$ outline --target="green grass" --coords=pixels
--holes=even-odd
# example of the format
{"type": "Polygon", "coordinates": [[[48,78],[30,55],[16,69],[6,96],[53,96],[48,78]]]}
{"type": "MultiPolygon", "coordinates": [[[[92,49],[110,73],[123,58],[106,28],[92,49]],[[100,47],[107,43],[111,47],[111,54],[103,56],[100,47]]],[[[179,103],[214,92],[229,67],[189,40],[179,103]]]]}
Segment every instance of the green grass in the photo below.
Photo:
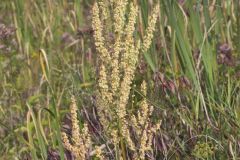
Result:
{"type": "MultiPolygon", "coordinates": [[[[209,143],[215,147],[213,153],[206,158],[210,160],[229,159],[240,159],[240,153],[240,107],[239,84],[240,72],[240,39],[239,0],[190,0],[181,5],[174,0],[155,0],[154,3],[159,3],[161,8],[152,46],[148,52],[140,56],[141,64],[136,73],[134,84],[139,87],[141,79],[147,80],[149,89],[148,101],[158,110],[152,118],[156,120],[161,118],[162,122],[161,129],[155,140],[155,146],[156,159],[202,159],[195,154],[199,143],[209,143]],[[225,42],[232,49],[226,53],[218,50],[225,42]],[[219,63],[219,59],[223,59],[223,63],[219,63]]],[[[51,155],[50,150],[56,151],[60,158],[64,159],[65,152],[61,142],[61,132],[69,107],[71,95],[75,95],[79,103],[79,110],[82,120],[89,121],[84,111],[88,111],[91,120],[94,119],[94,99],[96,87],[97,71],[97,61],[91,28],[91,8],[94,1],[84,0],[45,0],[39,1],[27,0],[23,1],[17,0],[1,0],[0,5],[0,22],[9,27],[13,27],[17,30],[11,35],[0,39],[0,46],[4,44],[5,48],[0,49],[0,155],[0,159],[25,159],[29,156],[33,159],[46,159],[51,155]]],[[[138,20],[139,35],[142,39],[142,31],[146,28],[148,15],[154,5],[144,0],[139,0],[138,3],[141,8],[141,16],[138,20]]],[[[101,134],[94,133],[97,142],[105,142],[101,134]]],[[[131,93],[137,95],[137,99],[139,95],[138,89],[134,89],[131,93]]]]}

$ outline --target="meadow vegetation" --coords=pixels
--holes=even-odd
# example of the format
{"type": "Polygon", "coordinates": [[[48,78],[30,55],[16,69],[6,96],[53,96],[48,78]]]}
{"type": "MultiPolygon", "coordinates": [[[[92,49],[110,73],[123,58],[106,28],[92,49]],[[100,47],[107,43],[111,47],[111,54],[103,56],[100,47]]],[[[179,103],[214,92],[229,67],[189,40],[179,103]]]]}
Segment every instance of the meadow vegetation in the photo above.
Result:
{"type": "Polygon", "coordinates": [[[221,160],[231,159],[236,160],[240,158],[240,28],[240,4],[239,0],[113,0],[1,0],[0,5],[0,159],[5,160],[11,159],[22,160],[34,159],[63,160],[91,160],[105,159],[116,160],[148,160],[197,159],[221,160]]]}

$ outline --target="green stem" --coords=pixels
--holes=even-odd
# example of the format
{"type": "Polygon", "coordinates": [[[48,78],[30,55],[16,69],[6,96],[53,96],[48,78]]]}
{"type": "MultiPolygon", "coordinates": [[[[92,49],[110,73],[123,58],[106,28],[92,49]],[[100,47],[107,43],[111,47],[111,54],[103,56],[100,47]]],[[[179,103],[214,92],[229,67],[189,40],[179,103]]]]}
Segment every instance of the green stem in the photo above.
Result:
{"type": "Polygon", "coordinates": [[[125,147],[122,135],[121,137],[120,143],[122,154],[123,160],[127,160],[126,156],[127,158],[126,154],[125,147]]]}

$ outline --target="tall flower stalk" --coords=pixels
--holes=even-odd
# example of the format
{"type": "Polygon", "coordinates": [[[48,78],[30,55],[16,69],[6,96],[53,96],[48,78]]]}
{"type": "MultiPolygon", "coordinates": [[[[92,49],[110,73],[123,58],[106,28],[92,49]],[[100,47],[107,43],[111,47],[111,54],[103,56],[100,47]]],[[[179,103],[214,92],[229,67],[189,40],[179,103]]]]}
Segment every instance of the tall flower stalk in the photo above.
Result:
{"type": "Polygon", "coordinates": [[[134,75],[138,61],[139,54],[145,52],[149,49],[152,40],[158,13],[159,13],[159,7],[158,5],[154,8],[152,13],[148,20],[148,26],[142,42],[136,35],[136,24],[139,10],[137,5],[130,3],[126,0],[111,1],[103,0],[94,4],[93,9],[92,26],[94,30],[94,36],[96,49],[98,53],[100,72],[99,70],[97,101],[97,109],[100,120],[105,132],[110,138],[113,144],[117,147],[121,144],[122,155],[119,156],[125,157],[123,143],[126,143],[133,151],[135,147],[130,135],[127,111],[128,102],[132,83],[134,78],[134,75]]]}

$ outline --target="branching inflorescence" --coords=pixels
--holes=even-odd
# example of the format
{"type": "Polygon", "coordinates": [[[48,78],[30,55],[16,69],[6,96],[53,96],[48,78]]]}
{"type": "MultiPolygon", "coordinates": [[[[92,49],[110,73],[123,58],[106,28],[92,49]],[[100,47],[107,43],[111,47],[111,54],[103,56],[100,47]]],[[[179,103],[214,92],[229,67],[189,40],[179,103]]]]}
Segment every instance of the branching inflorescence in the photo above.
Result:
{"type": "MultiPolygon", "coordinates": [[[[140,157],[144,160],[144,152],[149,149],[150,139],[155,131],[160,127],[155,126],[149,129],[148,118],[151,114],[152,110],[144,100],[141,109],[137,117],[133,116],[131,118],[137,133],[140,139],[141,144],[137,146],[131,139],[129,128],[131,124],[127,122],[129,117],[127,114],[127,106],[129,98],[132,82],[134,78],[134,74],[138,60],[139,54],[147,51],[150,46],[152,40],[156,22],[159,11],[159,6],[157,5],[153,10],[152,14],[148,20],[148,26],[142,42],[140,41],[135,33],[136,29],[135,27],[138,15],[138,7],[133,2],[128,5],[128,0],[109,1],[107,0],[103,0],[94,4],[93,9],[92,26],[94,30],[95,45],[100,61],[100,67],[98,83],[97,108],[99,117],[104,130],[111,139],[114,145],[118,146],[120,141],[124,140],[133,151],[136,151],[136,147],[140,147],[139,152],[140,157]]],[[[145,81],[142,86],[146,86],[145,81]]]]}
{"type": "Polygon", "coordinates": [[[70,151],[75,155],[76,159],[82,160],[87,158],[86,157],[87,153],[88,153],[91,146],[91,140],[87,125],[85,123],[83,128],[82,133],[80,132],[79,123],[77,116],[77,108],[76,101],[74,97],[72,97],[72,103],[70,109],[72,125],[72,142],[71,144],[66,133],[63,132],[62,135],[63,143],[66,149],[70,151]]]}

